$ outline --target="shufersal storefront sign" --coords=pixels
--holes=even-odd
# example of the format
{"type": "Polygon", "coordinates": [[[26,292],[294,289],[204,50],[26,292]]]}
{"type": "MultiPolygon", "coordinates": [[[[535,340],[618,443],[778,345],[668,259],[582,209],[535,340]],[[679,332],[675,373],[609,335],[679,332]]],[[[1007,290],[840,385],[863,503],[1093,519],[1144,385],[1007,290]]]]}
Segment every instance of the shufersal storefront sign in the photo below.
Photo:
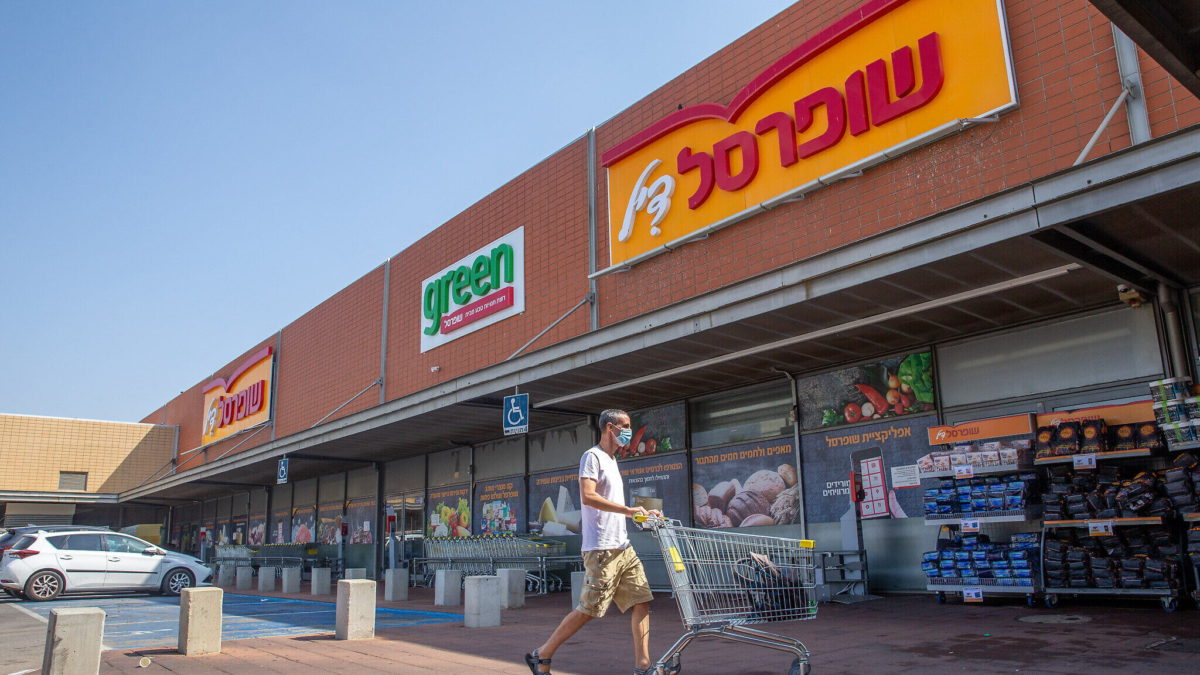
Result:
{"type": "Polygon", "coordinates": [[[202,431],[202,445],[214,442],[242,430],[270,420],[270,397],[272,393],[273,349],[267,346],[244,361],[228,378],[216,378],[203,387],[204,403],[204,413],[202,431]]]}
{"type": "Polygon", "coordinates": [[[611,265],[631,264],[665,251],[669,247],[752,215],[836,179],[963,128],[967,121],[997,114],[1017,105],[1002,3],[998,0],[871,0],[792,51],[747,84],[729,105],[705,103],[674,112],[606,152],[601,159],[608,170],[611,265]]]}
{"type": "Polygon", "coordinates": [[[422,285],[422,320],[421,349],[422,353],[477,330],[523,312],[525,308],[523,226],[425,279],[422,285]]]}

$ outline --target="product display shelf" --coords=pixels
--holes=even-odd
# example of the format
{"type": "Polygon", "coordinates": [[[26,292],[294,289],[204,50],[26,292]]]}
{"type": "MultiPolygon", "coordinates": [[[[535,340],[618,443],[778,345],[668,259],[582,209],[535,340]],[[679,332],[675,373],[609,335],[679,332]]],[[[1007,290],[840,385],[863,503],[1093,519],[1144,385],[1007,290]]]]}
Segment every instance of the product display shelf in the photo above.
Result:
{"type": "MultiPolygon", "coordinates": [[[[1191,563],[1192,577],[1193,582],[1192,587],[1192,598],[1200,605],[1200,566],[1191,563]]],[[[1200,513],[1188,513],[1181,516],[1184,523],[1200,523],[1200,513]]]]}
{"type": "Polygon", "coordinates": [[[1182,443],[1168,444],[1168,450],[1172,452],[1200,449],[1200,441],[1194,441],[1182,443]]]}
{"type": "Polygon", "coordinates": [[[926,524],[949,525],[960,526],[963,521],[976,521],[981,524],[989,523],[1023,522],[1037,519],[1040,514],[1036,509],[1026,509],[1022,510],[993,511],[983,512],[965,512],[937,515],[927,515],[924,520],[926,524]]]}
{"type": "MultiPolygon", "coordinates": [[[[1119,596],[1158,597],[1164,610],[1171,613],[1179,608],[1179,597],[1182,592],[1178,589],[1055,587],[1045,585],[1045,560],[1041,566],[1043,600],[1046,608],[1057,608],[1060,595],[1077,596],[1091,595],[1096,596],[1119,596]]],[[[1166,524],[1163,517],[1137,517],[1131,518],[1063,520],[1043,521],[1043,556],[1047,530],[1063,527],[1083,528],[1088,529],[1094,525],[1111,523],[1113,528],[1125,526],[1149,526],[1166,524]]]]}
{"type": "MultiPolygon", "coordinates": [[[[1027,604],[1031,607],[1036,605],[1038,596],[1041,592],[1041,582],[1040,573],[1036,573],[1027,580],[1029,584],[1020,584],[1021,579],[1013,578],[1004,579],[990,578],[971,578],[970,583],[964,583],[962,578],[927,579],[926,589],[935,593],[935,599],[940,605],[947,602],[947,594],[959,594],[966,600],[968,591],[978,591],[978,597],[970,601],[981,602],[984,596],[1025,596],[1027,604]]],[[[939,529],[939,542],[945,528],[939,529]]]]}
{"type": "Polygon", "coordinates": [[[1065,455],[1050,457],[1038,458],[1034,460],[1034,464],[1038,466],[1056,464],[1070,464],[1075,462],[1077,457],[1081,457],[1090,454],[1094,454],[1097,461],[1102,461],[1119,459],[1142,458],[1151,456],[1152,450],[1145,448],[1138,448],[1138,449],[1119,451],[1111,451],[1095,453],[1080,453],[1069,455],[1065,455]]]}
{"type": "MultiPolygon", "coordinates": [[[[1034,466],[1032,462],[1027,461],[1010,464],[1004,464],[991,466],[973,467],[972,474],[976,476],[982,475],[1019,472],[1031,470],[1034,466]]],[[[953,469],[940,471],[922,472],[918,475],[921,479],[934,478],[959,477],[958,473],[953,469]]]]}

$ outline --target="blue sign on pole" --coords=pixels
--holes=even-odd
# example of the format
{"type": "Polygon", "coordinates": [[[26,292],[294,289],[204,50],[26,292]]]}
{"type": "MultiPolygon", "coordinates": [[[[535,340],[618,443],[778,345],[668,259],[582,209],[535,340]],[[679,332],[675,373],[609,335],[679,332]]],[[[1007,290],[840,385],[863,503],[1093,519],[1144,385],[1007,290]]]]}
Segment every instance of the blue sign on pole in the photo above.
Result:
{"type": "Polygon", "coordinates": [[[502,413],[504,436],[527,433],[529,429],[529,394],[518,394],[504,397],[502,413]]]}
{"type": "Polygon", "coordinates": [[[282,458],[278,460],[277,477],[277,484],[286,484],[288,481],[288,458],[282,458]]]}

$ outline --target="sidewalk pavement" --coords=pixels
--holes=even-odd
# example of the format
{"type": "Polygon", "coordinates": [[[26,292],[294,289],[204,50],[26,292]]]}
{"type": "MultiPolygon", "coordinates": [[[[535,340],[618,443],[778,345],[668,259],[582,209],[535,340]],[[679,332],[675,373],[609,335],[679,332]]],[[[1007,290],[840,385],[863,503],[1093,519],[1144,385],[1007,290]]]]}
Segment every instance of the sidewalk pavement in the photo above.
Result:
{"type": "MultiPolygon", "coordinates": [[[[1200,655],[1200,622],[1194,609],[1165,613],[1156,602],[1136,603],[1064,598],[1057,610],[1033,609],[1016,600],[991,600],[981,605],[937,604],[930,595],[898,595],[851,605],[823,604],[814,620],[761,624],[757,628],[802,639],[811,651],[813,673],[1059,673],[1112,672],[1195,673],[1200,655]],[[1030,619],[1061,620],[1056,623],[1034,623],[1030,619]]],[[[378,630],[375,640],[334,641],[331,634],[225,641],[221,655],[183,657],[172,644],[161,649],[114,650],[103,653],[102,672],[248,673],[374,673],[526,675],[523,654],[542,643],[569,608],[570,593],[563,592],[528,597],[526,608],[504,611],[502,627],[469,630],[458,624],[432,624],[378,630]],[[137,666],[142,656],[152,659],[147,669],[137,666]]],[[[628,619],[613,609],[607,617],[591,622],[554,656],[554,673],[561,675],[613,675],[633,672],[628,619]]],[[[697,639],[681,655],[685,675],[780,675],[787,673],[792,655],[725,640],[697,639]]],[[[652,605],[651,654],[655,659],[685,632],[673,598],[661,594],[652,605]]],[[[378,602],[380,607],[429,611],[462,609],[433,607],[431,589],[415,588],[407,602],[378,602]]],[[[325,600],[305,594],[249,593],[253,595],[325,600]]]]}

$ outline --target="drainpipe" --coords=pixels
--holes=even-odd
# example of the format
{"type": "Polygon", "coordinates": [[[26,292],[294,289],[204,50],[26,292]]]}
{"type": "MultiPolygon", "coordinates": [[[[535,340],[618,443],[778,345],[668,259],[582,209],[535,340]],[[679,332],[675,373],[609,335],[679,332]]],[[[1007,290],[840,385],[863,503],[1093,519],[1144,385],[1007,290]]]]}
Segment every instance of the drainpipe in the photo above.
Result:
{"type": "Polygon", "coordinates": [[[1182,319],[1174,290],[1166,284],[1159,282],[1157,288],[1157,299],[1162,315],[1170,368],[1171,377],[1184,377],[1189,375],[1188,365],[1182,327],[1182,319]]]}
{"type": "Polygon", "coordinates": [[[807,539],[807,517],[805,505],[805,496],[803,482],[804,473],[802,464],[800,440],[800,410],[797,381],[791,373],[777,366],[773,366],[772,370],[783,375],[789,380],[792,403],[791,413],[793,425],[794,456],[796,465],[796,483],[799,487],[798,492],[800,539],[807,539]]]}

